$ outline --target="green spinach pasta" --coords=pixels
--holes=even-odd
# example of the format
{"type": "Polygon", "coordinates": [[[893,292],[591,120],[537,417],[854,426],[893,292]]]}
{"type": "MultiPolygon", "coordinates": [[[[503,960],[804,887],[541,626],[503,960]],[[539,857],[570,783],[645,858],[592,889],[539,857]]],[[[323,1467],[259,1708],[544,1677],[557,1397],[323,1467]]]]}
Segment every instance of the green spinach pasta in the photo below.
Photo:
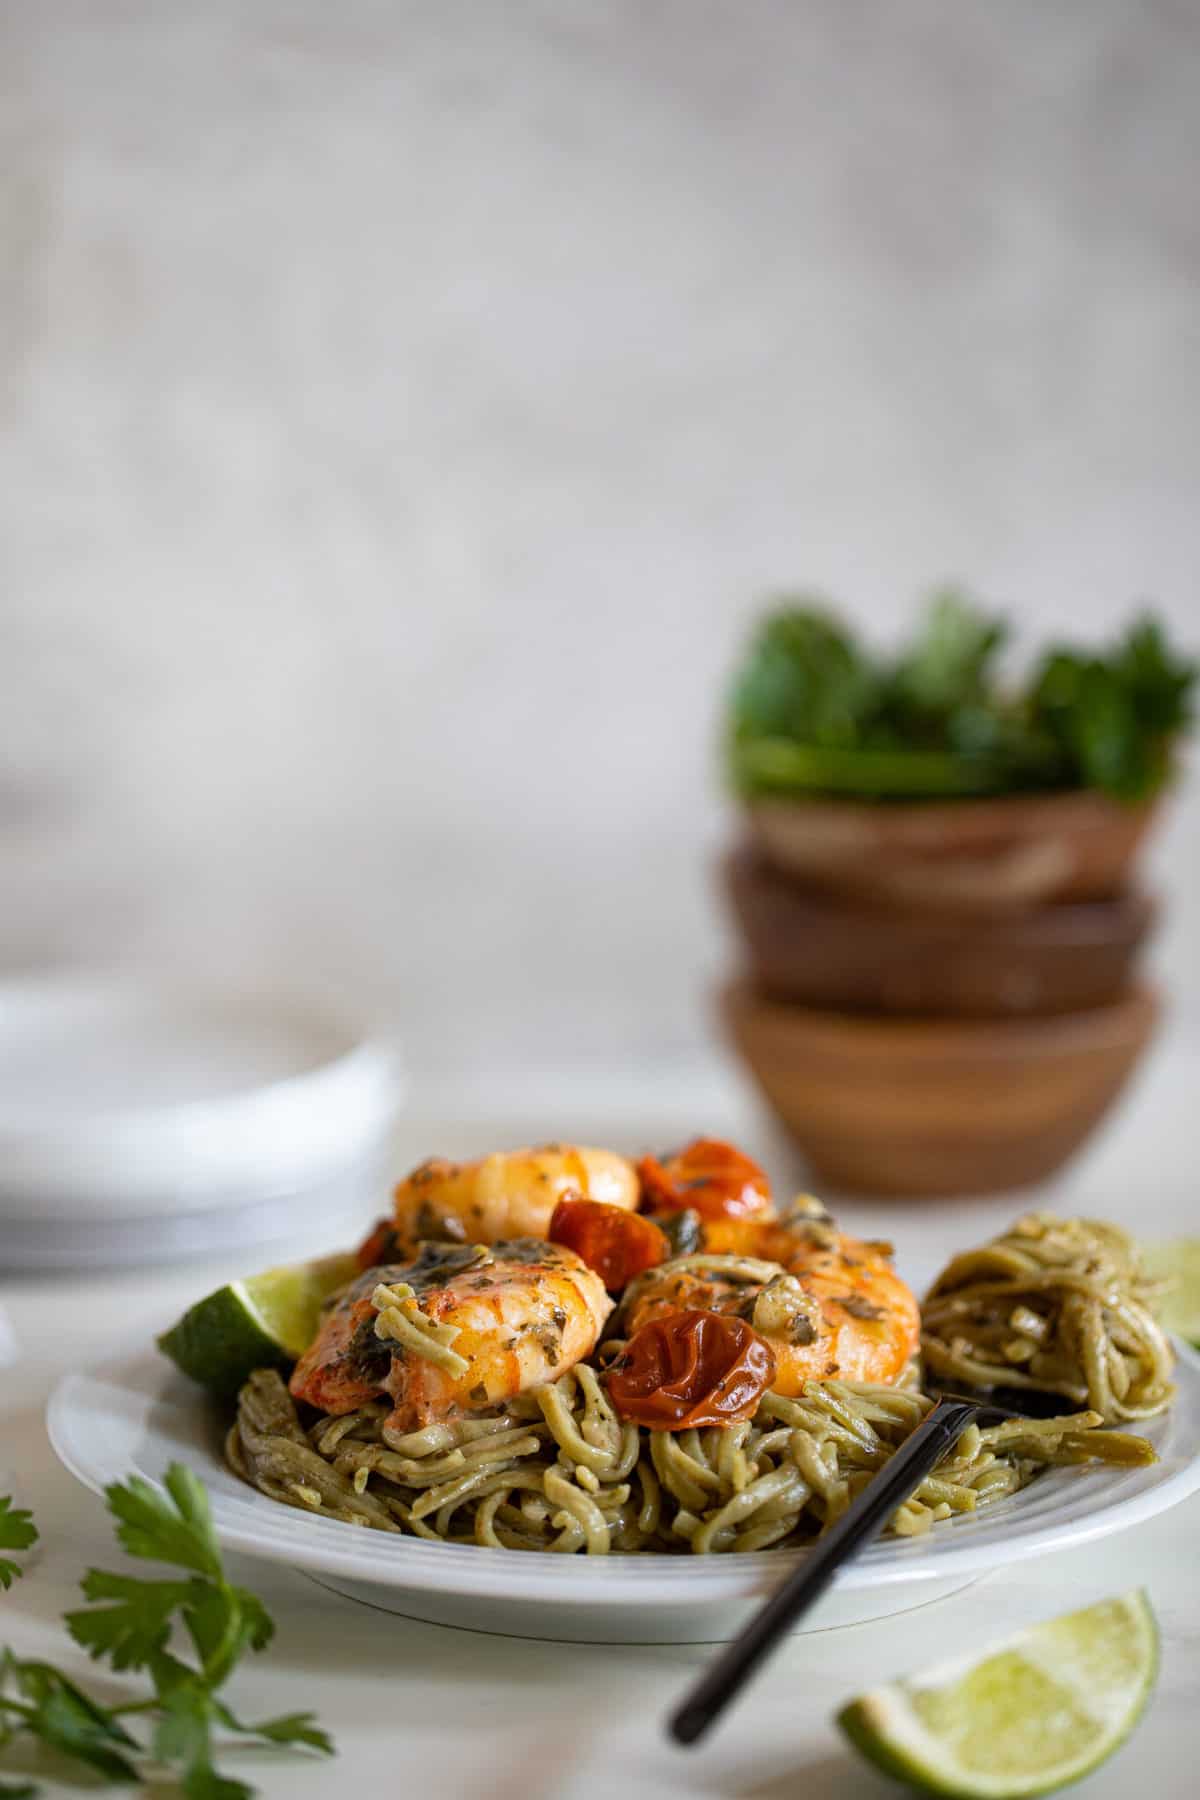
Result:
{"type": "Polygon", "coordinates": [[[926,1368],[942,1383],[989,1387],[998,1385],[1055,1393],[1115,1424],[1144,1419],[1161,1412],[1172,1400],[1173,1348],[1151,1309],[1156,1285],[1143,1277],[1133,1240],[1115,1226],[1087,1219],[1063,1219],[1036,1213],[1024,1216],[988,1245],[956,1256],[936,1280],[922,1307],[922,1354],[926,1368]]]}
{"type": "MultiPolygon", "coordinates": [[[[387,1431],[387,1402],[378,1401],[337,1419],[319,1418],[306,1430],[278,1372],[257,1371],[244,1388],[226,1449],[235,1472],[280,1503],[371,1529],[496,1548],[564,1552],[742,1552],[810,1541],[835,1520],[933,1404],[914,1389],[832,1381],[811,1384],[799,1399],[766,1392],[751,1420],[685,1432],[647,1429],[618,1419],[596,1371],[585,1364],[491,1416],[437,1424],[401,1437],[387,1431]]],[[[894,1533],[911,1536],[954,1514],[969,1513],[1015,1491],[1048,1466],[1094,1461],[1134,1464],[1154,1460],[1144,1439],[1102,1428],[1096,1412],[1043,1420],[1018,1420],[984,1429],[973,1426],[891,1522],[894,1533]]]]}
{"type": "Polygon", "coordinates": [[[559,1554],[733,1554],[812,1542],[840,1516],[924,1418],[941,1388],[1023,1388],[1057,1396],[1056,1415],[972,1426],[888,1524],[907,1537],[1006,1498],[1055,1465],[1150,1463],[1152,1445],[1115,1427],[1160,1413],[1171,1400],[1172,1347],[1155,1321],[1132,1242],[1114,1226],[1028,1214],[990,1244],[954,1257],[921,1307],[893,1265],[891,1245],[845,1234],[811,1196],[777,1208],[763,1170],[735,1146],[700,1138],[681,1150],[633,1164],[613,1152],[557,1143],[467,1162],[426,1161],[397,1187],[394,1210],[356,1250],[287,1375],[247,1360],[226,1454],[232,1470],[274,1501],[342,1524],[425,1540],[559,1554]]]}

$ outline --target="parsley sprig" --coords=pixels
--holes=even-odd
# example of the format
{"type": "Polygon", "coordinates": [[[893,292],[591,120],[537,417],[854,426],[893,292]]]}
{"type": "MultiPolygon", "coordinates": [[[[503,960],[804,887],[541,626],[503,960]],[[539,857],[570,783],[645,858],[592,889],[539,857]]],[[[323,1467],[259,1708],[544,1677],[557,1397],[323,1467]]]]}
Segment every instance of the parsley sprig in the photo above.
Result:
{"type": "MultiPolygon", "coordinates": [[[[228,1580],[212,1525],[207,1493],[198,1478],[182,1464],[171,1464],[163,1493],[136,1475],[105,1490],[118,1541],[130,1556],[182,1571],[175,1578],[150,1580],[92,1568],[81,1583],[88,1605],[65,1615],[69,1634],[95,1661],[107,1661],[116,1672],[144,1672],[153,1693],[115,1706],[104,1706],[51,1665],[0,1652],[0,1749],[23,1734],[86,1768],[104,1784],[129,1785],[173,1775],[188,1800],[251,1800],[252,1787],[217,1773],[215,1735],[222,1730],[261,1743],[304,1747],[331,1755],[334,1746],[307,1711],[248,1724],[233,1713],[219,1692],[245,1653],[264,1651],[274,1634],[273,1623],[258,1597],[228,1580]],[[129,1728],[135,1717],[146,1721],[141,1736],[129,1728]]],[[[38,1537],[30,1515],[0,1497],[0,1548],[24,1550],[38,1537]]],[[[38,1791],[33,1785],[0,1782],[0,1800],[24,1800],[38,1791]]],[[[9,1587],[20,1566],[0,1559],[0,1583],[9,1587]]]]}
{"type": "MultiPolygon", "coordinates": [[[[14,1507],[10,1496],[0,1496],[0,1550],[25,1551],[37,1541],[38,1533],[29,1511],[14,1507]]],[[[9,1589],[15,1579],[24,1574],[21,1565],[5,1557],[0,1557],[0,1588],[9,1589]]]]}

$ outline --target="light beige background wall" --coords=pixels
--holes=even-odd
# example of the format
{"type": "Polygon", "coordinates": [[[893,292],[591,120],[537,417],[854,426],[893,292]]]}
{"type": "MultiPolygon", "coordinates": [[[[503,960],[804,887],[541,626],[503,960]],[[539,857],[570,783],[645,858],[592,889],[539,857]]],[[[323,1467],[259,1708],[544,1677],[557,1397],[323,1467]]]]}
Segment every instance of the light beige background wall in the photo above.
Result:
{"type": "MultiPolygon", "coordinates": [[[[1150,595],[1197,644],[1200,450],[1200,11],[1159,1],[862,4],[857,0],[608,0],[604,3],[40,0],[0,11],[0,520],[5,568],[0,593],[0,956],[7,965],[114,955],[329,982],[402,1018],[414,1049],[441,1063],[647,1056],[694,1043],[725,947],[705,868],[725,825],[714,775],[714,712],[734,646],[762,590],[800,580],[843,596],[887,632],[929,579],[959,573],[1038,630],[1103,628],[1150,595]]],[[[1200,1019],[1199,808],[1195,788],[1157,849],[1176,909],[1163,952],[1185,1005],[1200,1019]]]]}

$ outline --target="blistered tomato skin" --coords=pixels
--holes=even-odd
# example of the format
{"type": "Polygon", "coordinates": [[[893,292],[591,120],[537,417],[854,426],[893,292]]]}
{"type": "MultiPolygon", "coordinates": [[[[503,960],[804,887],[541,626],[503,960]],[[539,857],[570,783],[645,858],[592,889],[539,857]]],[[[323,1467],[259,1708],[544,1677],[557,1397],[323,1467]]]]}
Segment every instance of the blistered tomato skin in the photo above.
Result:
{"type": "Polygon", "coordinates": [[[608,1377],[608,1395],[620,1417],[647,1428],[676,1431],[705,1426],[726,1426],[751,1416],[775,1375],[775,1357],[768,1343],[745,1321],[731,1315],[691,1309],[654,1319],[635,1333],[608,1377]]]}
{"type": "Polygon", "coordinates": [[[564,1196],[557,1204],[549,1226],[548,1239],[571,1249],[600,1276],[609,1292],[619,1293],[634,1277],[666,1260],[672,1252],[665,1233],[650,1219],[608,1203],[587,1200],[572,1194],[564,1196]]]}
{"type": "Polygon", "coordinates": [[[774,1214],[770,1183],[764,1171],[751,1158],[725,1141],[699,1138],[660,1159],[647,1155],[636,1165],[642,1188],[642,1204],[651,1212],[693,1209],[704,1219],[764,1216],[774,1214]]]}

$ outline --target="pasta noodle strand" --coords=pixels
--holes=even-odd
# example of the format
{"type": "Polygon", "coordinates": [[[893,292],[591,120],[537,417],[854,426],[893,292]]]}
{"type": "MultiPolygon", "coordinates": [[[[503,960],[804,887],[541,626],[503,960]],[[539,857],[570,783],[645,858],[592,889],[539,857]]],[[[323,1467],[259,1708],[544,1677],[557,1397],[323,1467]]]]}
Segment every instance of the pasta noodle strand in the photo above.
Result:
{"type": "MultiPolygon", "coordinates": [[[[495,1548],[595,1554],[649,1550],[719,1555],[808,1542],[835,1520],[926,1414],[933,1402],[915,1390],[829,1380],[809,1384],[800,1398],[764,1393],[754,1418],[729,1427],[677,1433],[632,1427],[619,1420],[594,1372],[578,1368],[493,1416],[445,1423],[387,1442],[383,1408],[372,1404],[341,1420],[320,1419],[306,1433],[281,1377],[274,1371],[258,1370],[244,1388],[226,1452],[233,1470],[278,1502],[375,1529],[495,1548]]],[[[1018,1419],[988,1428],[968,1427],[948,1456],[892,1519],[889,1530],[904,1537],[926,1531],[938,1520],[975,1510],[1021,1488],[1044,1467],[1092,1461],[1134,1465],[1155,1459],[1146,1440],[1106,1428],[1098,1410],[1044,1420],[1018,1419]]]]}

